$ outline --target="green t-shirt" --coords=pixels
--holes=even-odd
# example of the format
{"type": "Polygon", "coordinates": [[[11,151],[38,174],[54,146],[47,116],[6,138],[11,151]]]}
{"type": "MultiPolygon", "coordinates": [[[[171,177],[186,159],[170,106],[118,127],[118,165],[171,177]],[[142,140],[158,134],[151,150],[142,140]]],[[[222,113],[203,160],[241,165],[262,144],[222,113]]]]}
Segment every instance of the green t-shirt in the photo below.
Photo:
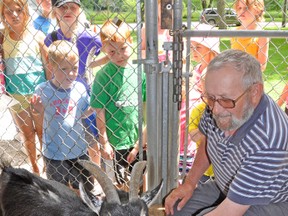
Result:
{"type": "MultiPolygon", "coordinates": [[[[109,142],[114,146],[116,150],[128,149],[132,147],[138,139],[138,79],[137,70],[131,67],[122,68],[110,62],[100,69],[96,74],[92,89],[90,104],[92,108],[101,108],[105,109],[106,130],[107,132],[109,142]]],[[[142,90],[142,100],[145,101],[146,89],[146,80],[144,74],[142,76],[142,83],[140,83],[142,90]]]]}

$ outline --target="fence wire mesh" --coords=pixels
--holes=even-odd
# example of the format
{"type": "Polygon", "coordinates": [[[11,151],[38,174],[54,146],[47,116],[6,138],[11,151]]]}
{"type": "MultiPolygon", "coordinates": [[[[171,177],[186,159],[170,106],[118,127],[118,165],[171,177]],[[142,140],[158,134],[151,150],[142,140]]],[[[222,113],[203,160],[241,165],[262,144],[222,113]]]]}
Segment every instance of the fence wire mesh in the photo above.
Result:
{"type": "MultiPolygon", "coordinates": [[[[280,20],[286,17],[286,11],[283,7],[284,2],[271,2],[263,1],[254,1],[250,5],[240,1],[218,1],[217,7],[208,7],[200,11],[196,9],[200,7],[194,3],[198,1],[187,2],[187,16],[188,30],[182,34],[186,39],[186,62],[189,64],[184,67],[184,82],[183,91],[185,95],[182,108],[180,111],[180,119],[182,116],[182,129],[179,130],[184,134],[181,141],[180,136],[180,170],[181,171],[180,179],[185,178],[185,172],[189,170],[194,157],[197,151],[197,144],[193,141],[199,120],[199,116],[203,109],[200,102],[196,100],[203,92],[203,86],[201,86],[201,81],[205,76],[205,69],[203,70],[209,62],[218,53],[231,48],[246,51],[258,59],[262,67],[265,92],[273,98],[287,113],[287,86],[287,55],[287,29],[282,27],[287,25],[280,20]],[[199,22],[191,22],[192,16],[199,16],[199,22]],[[275,15],[274,7],[279,7],[279,15],[275,15]],[[215,54],[210,54],[212,50],[215,54]]],[[[214,174],[210,171],[209,175],[214,174]]]]}
{"type": "MultiPolygon", "coordinates": [[[[55,7],[46,10],[49,6],[50,0],[30,2],[28,16],[28,6],[25,0],[19,0],[14,3],[17,7],[13,7],[4,0],[0,2],[2,24],[4,60],[5,68],[1,75],[5,78],[2,83],[6,88],[6,94],[2,92],[0,108],[1,127],[0,132],[0,157],[10,157],[12,165],[25,168],[31,171],[38,172],[46,178],[45,164],[43,154],[49,143],[39,144],[47,131],[42,131],[42,124],[31,116],[30,99],[40,79],[31,80],[36,73],[40,78],[46,72],[46,79],[54,76],[48,63],[44,58],[47,53],[44,43],[46,37],[62,25],[63,38],[82,47],[79,53],[82,70],[79,80],[88,86],[93,84],[98,87],[97,94],[94,99],[105,98],[97,102],[98,126],[98,138],[86,130],[85,136],[80,129],[79,137],[83,138],[87,145],[85,155],[103,167],[116,184],[115,173],[115,167],[112,162],[105,159],[110,155],[101,155],[99,148],[107,142],[112,143],[113,148],[119,157],[117,161],[121,164],[127,164],[129,152],[124,150],[133,150],[135,142],[140,139],[140,158],[145,158],[142,147],[146,144],[146,137],[142,137],[141,131],[145,128],[145,94],[146,90],[142,85],[145,81],[141,64],[132,64],[132,59],[142,63],[141,56],[145,57],[145,35],[141,29],[145,27],[145,21],[143,17],[145,6],[143,2],[130,0],[106,1],[83,1],[78,15],[74,12],[69,16],[65,16],[66,12],[76,9],[71,6],[62,11],[55,7]],[[89,32],[89,37],[100,39],[100,34],[103,29],[104,22],[109,19],[113,24],[112,36],[121,39],[121,44],[116,44],[110,49],[113,53],[109,53],[108,46],[102,39],[102,51],[97,53],[97,45],[79,44],[78,39],[83,31],[89,32]],[[114,53],[122,57],[128,56],[129,60],[126,66],[132,69],[129,73],[125,72],[128,77],[118,77],[117,73],[124,73],[119,66],[114,73],[100,76],[94,81],[97,74],[108,73],[106,63],[113,58],[114,53]],[[133,39],[133,43],[129,41],[130,36],[118,31],[122,23],[127,23],[133,39]],[[15,113],[11,98],[6,98],[7,94],[20,102],[15,113]],[[103,132],[99,126],[110,121],[110,126],[103,132]],[[77,25],[72,24],[63,27],[63,23],[68,23],[76,19],[77,25]],[[44,22],[48,14],[51,19],[51,26],[44,22]],[[20,32],[21,26],[26,28],[24,36],[20,32]],[[105,119],[101,118],[102,110],[106,111],[105,119]],[[112,109],[106,107],[111,103],[115,105],[112,109]],[[34,28],[39,28],[43,33],[39,34],[34,28]],[[64,34],[73,28],[68,37],[64,34]],[[130,49],[129,54],[125,53],[125,49],[130,49]],[[123,47],[123,43],[128,45],[123,47]]],[[[233,47],[245,50],[251,49],[262,62],[265,85],[265,91],[284,109],[288,108],[287,77],[287,30],[283,27],[282,18],[278,13],[283,13],[283,19],[286,18],[286,6],[278,1],[265,1],[265,6],[261,12],[266,20],[261,20],[253,22],[253,28],[245,30],[239,21],[240,13],[253,17],[252,12],[239,7],[232,1],[218,1],[224,4],[217,9],[216,2],[205,6],[209,9],[202,10],[201,2],[207,1],[180,1],[183,6],[183,16],[187,21],[180,20],[188,29],[180,29],[160,30],[163,37],[155,38],[158,42],[159,56],[144,63],[153,65],[157,62],[170,61],[173,71],[177,70],[177,80],[173,82],[158,82],[168,88],[158,85],[158,89],[164,89],[163,96],[168,95],[169,88],[178,90],[171,96],[179,101],[179,132],[177,136],[179,152],[172,152],[176,155],[171,161],[168,154],[161,154],[160,160],[172,163],[171,167],[179,171],[179,177],[167,175],[161,177],[174,182],[183,179],[193,162],[198,147],[189,134],[193,130],[188,127],[197,129],[197,124],[193,120],[193,109],[201,113],[199,106],[202,89],[201,82],[204,73],[199,63],[203,65],[208,64],[211,59],[210,52],[218,53],[233,47]],[[180,72],[179,62],[173,62],[173,56],[175,52],[184,49],[182,54],[177,53],[177,59],[183,58],[183,66],[180,72]],[[204,54],[199,45],[208,46],[208,51],[204,54]],[[174,36],[174,45],[166,44],[165,52],[163,48],[164,42],[172,42],[174,36]],[[184,47],[175,45],[175,41],[183,41],[184,47]],[[247,43],[242,41],[251,38],[247,43]]],[[[118,174],[122,173],[119,182],[128,185],[129,179],[122,169],[118,169],[118,174]]],[[[66,137],[72,138],[68,149],[79,145],[71,135],[72,131],[67,131],[66,137]]],[[[148,154],[156,149],[163,149],[157,141],[155,145],[149,145],[148,154]]],[[[167,104],[159,100],[157,106],[168,112],[167,104]]],[[[159,132],[169,134],[170,129],[160,124],[159,132]]],[[[158,72],[165,73],[164,62],[158,72]]],[[[147,121],[157,121],[148,114],[147,121]]],[[[68,114],[66,108],[63,114],[64,121],[68,114]]],[[[77,124],[82,125],[82,120],[77,118],[77,124]]],[[[69,153],[65,152],[60,158],[65,158],[69,153]]],[[[157,97],[150,92],[147,97],[157,97]]],[[[93,90],[88,89],[88,93],[93,95],[93,90]]],[[[76,153],[74,158],[84,155],[76,153]]],[[[114,64],[122,65],[114,60],[114,64]]],[[[138,151],[133,151],[131,157],[138,151]]],[[[176,102],[170,99],[171,104],[176,102]]],[[[55,131],[64,129],[60,127],[55,131]]],[[[110,65],[109,70],[114,67],[110,65]]],[[[199,114],[195,118],[199,119],[199,114]]]]}

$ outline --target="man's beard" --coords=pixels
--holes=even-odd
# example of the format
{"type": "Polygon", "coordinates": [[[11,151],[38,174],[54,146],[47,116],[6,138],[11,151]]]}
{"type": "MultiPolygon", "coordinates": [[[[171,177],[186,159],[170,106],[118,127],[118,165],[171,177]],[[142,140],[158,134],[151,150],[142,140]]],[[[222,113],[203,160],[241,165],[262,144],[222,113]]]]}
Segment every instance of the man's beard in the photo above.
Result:
{"type": "Polygon", "coordinates": [[[241,127],[244,123],[248,121],[249,117],[250,118],[254,111],[254,107],[252,107],[251,103],[247,101],[246,105],[244,106],[242,118],[240,119],[236,118],[234,115],[230,114],[231,116],[230,124],[228,126],[224,127],[221,126],[221,122],[220,120],[222,117],[218,115],[214,115],[213,113],[213,117],[218,127],[223,131],[234,131],[241,127]]]}

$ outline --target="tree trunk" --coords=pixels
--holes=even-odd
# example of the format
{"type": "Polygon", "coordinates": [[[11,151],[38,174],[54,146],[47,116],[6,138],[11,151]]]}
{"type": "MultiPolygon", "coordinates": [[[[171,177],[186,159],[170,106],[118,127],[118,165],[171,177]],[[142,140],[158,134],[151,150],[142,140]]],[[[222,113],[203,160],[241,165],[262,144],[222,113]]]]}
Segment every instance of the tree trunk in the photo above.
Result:
{"type": "Polygon", "coordinates": [[[284,0],[283,4],[283,8],[282,21],[282,26],[283,28],[286,27],[286,23],[287,11],[287,0],[284,0]]]}
{"type": "Polygon", "coordinates": [[[207,9],[207,4],[206,0],[201,0],[203,11],[206,7],[207,9]]]}
{"type": "Polygon", "coordinates": [[[225,0],[218,0],[217,3],[217,10],[220,17],[221,17],[219,23],[219,29],[227,29],[227,26],[225,20],[225,0]]]}
{"type": "Polygon", "coordinates": [[[208,8],[212,8],[212,6],[213,0],[210,0],[209,3],[208,8]]]}

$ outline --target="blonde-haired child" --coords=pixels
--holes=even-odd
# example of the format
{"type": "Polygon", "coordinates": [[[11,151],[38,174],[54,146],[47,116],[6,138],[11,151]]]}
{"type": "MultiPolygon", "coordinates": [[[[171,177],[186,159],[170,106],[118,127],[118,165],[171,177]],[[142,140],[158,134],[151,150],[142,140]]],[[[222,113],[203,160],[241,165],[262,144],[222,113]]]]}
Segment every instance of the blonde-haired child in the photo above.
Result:
{"type": "MultiPolygon", "coordinates": [[[[238,18],[242,25],[236,29],[240,30],[261,30],[260,22],[264,21],[264,0],[237,0],[234,5],[238,18]]],[[[246,52],[252,55],[260,62],[262,72],[266,69],[268,57],[269,45],[269,39],[265,37],[261,37],[257,38],[254,37],[250,38],[242,38],[236,37],[231,39],[231,49],[238,49],[246,52]]]]}
{"type": "MultiPolygon", "coordinates": [[[[192,108],[189,119],[189,125],[188,129],[190,138],[196,143],[197,148],[198,150],[201,141],[204,137],[204,135],[199,131],[198,126],[200,122],[202,114],[204,113],[206,106],[207,105],[203,102],[201,102],[196,105],[196,106],[192,108]]],[[[200,180],[200,182],[204,183],[209,179],[214,176],[212,165],[209,166],[209,167],[204,173],[200,180]]],[[[205,76],[202,76],[201,81],[202,90],[204,93],[204,84],[205,76]]]]}
{"type": "MultiPolygon", "coordinates": [[[[193,88],[196,92],[193,93],[197,94],[197,98],[200,98],[200,94],[202,93],[202,89],[201,78],[205,75],[206,71],[206,69],[209,63],[214,57],[220,53],[220,42],[219,38],[213,37],[193,37],[192,36],[190,45],[191,49],[191,57],[194,62],[199,63],[193,68],[192,77],[192,82],[193,88]]],[[[194,29],[197,30],[212,30],[213,28],[212,26],[205,24],[200,24],[194,29]]]]}
{"type": "Polygon", "coordinates": [[[31,18],[29,14],[28,3],[26,0],[2,0],[0,3],[0,19],[4,26],[3,36],[4,34],[3,46],[4,54],[6,90],[9,95],[19,101],[19,104],[13,106],[10,110],[14,121],[20,131],[32,166],[33,172],[39,174],[39,169],[36,160],[36,132],[41,143],[42,139],[42,120],[41,116],[34,116],[30,108],[30,99],[35,89],[36,85],[44,82],[52,76],[46,71],[47,53],[47,48],[43,42],[45,37],[43,33],[34,29],[29,23],[31,18]]]}
{"type": "Polygon", "coordinates": [[[49,50],[49,60],[52,70],[54,76],[51,80],[40,84],[36,88],[32,104],[35,111],[39,115],[43,116],[43,147],[42,152],[46,168],[46,174],[48,179],[54,180],[62,183],[66,185],[71,185],[74,189],[79,189],[79,182],[83,182],[86,189],[90,191],[93,189],[93,179],[90,173],[78,163],[78,159],[89,160],[88,152],[88,145],[85,139],[85,131],[81,120],[89,106],[89,96],[85,87],[82,83],[75,81],[78,75],[79,59],[78,50],[75,44],[65,40],[57,40],[50,45],[49,50]]]}
{"type": "MultiPolygon", "coordinates": [[[[59,28],[46,36],[45,43],[48,48],[52,42],[56,40],[66,40],[76,44],[79,54],[79,72],[76,80],[84,84],[87,90],[88,94],[90,94],[93,77],[90,70],[87,69],[93,57],[99,55],[102,44],[97,34],[91,31],[85,27],[83,22],[81,13],[85,13],[82,9],[80,0],[51,0],[52,4],[52,15],[56,18],[59,28]]],[[[89,153],[92,158],[94,162],[100,165],[100,158],[97,140],[97,130],[95,130],[96,120],[95,113],[82,121],[86,129],[86,133],[85,140],[90,144],[89,153]]]]}
{"type": "MultiPolygon", "coordinates": [[[[133,48],[131,32],[127,24],[116,18],[105,22],[101,29],[100,35],[103,45],[102,51],[107,55],[110,60],[107,64],[96,73],[95,79],[92,88],[92,92],[90,106],[96,110],[97,116],[97,124],[100,136],[99,140],[102,149],[101,154],[106,159],[113,160],[116,180],[120,187],[127,181],[126,177],[130,175],[130,172],[138,157],[138,147],[137,143],[138,139],[138,77],[137,70],[130,65],[129,61],[133,52],[133,48]]],[[[143,74],[142,90],[144,97],[146,90],[146,82],[143,74]]]]}
{"type": "MultiPolygon", "coordinates": [[[[219,38],[213,37],[192,37],[190,45],[191,47],[191,58],[194,62],[198,63],[193,69],[192,73],[191,88],[189,92],[189,114],[190,118],[189,123],[189,128],[187,159],[188,159],[186,172],[190,169],[193,163],[194,155],[198,147],[199,140],[196,136],[197,132],[193,130],[198,130],[199,121],[196,121],[196,117],[200,119],[202,111],[202,104],[200,98],[203,92],[203,88],[202,81],[204,78],[206,69],[209,63],[214,57],[220,53],[220,42],[219,38]],[[195,118],[195,121],[191,121],[195,118]]],[[[182,171],[184,150],[184,138],[186,126],[186,117],[185,100],[182,100],[182,106],[180,112],[180,156],[179,165],[180,171],[182,171]]],[[[199,24],[194,30],[211,30],[214,28],[212,26],[205,24],[199,24]]],[[[214,175],[210,171],[209,176],[214,175]]]]}

